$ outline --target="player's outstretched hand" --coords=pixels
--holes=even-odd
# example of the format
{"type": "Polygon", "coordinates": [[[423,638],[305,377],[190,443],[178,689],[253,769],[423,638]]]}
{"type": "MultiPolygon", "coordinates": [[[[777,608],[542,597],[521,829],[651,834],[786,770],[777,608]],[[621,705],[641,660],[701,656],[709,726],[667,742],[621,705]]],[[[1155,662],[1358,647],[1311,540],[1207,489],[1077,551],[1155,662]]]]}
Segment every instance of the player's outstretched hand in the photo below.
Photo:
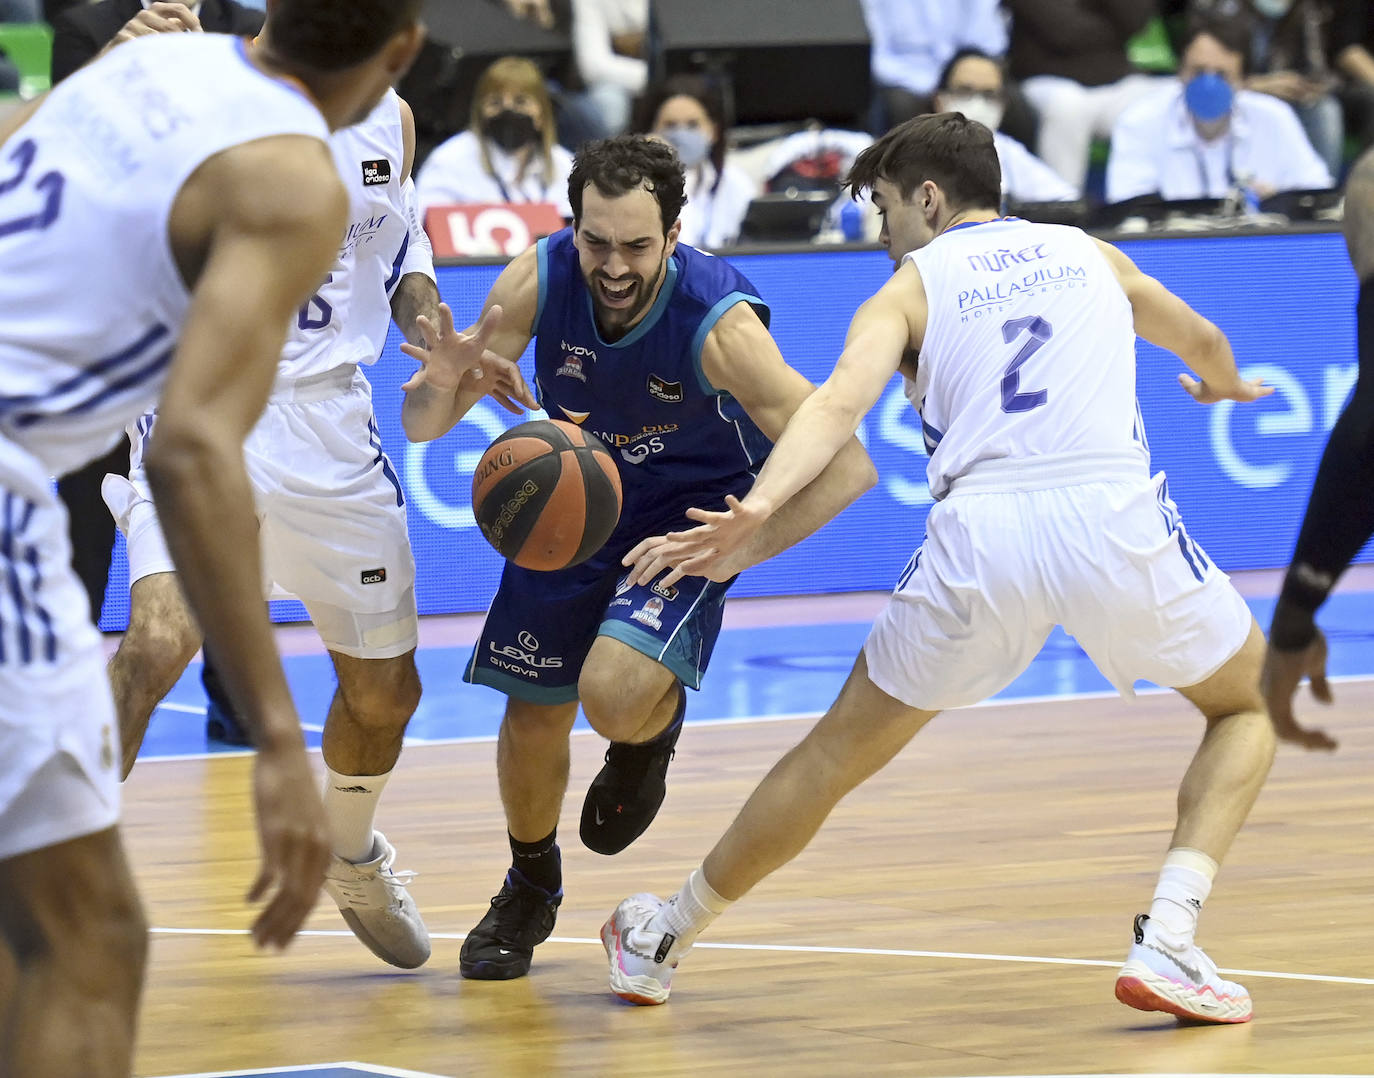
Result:
{"type": "Polygon", "coordinates": [[[247,896],[249,902],[267,901],[253,925],[251,934],[259,947],[285,948],[316,904],[330,853],[328,834],[323,806],[302,743],[286,746],[258,749],[254,767],[254,797],[262,861],[260,871],[247,896]]]}
{"type": "Polygon", "coordinates": [[[443,393],[483,391],[512,413],[520,414],[526,409],[536,409],[538,405],[516,363],[489,350],[487,344],[501,324],[502,308],[497,304],[489,308],[471,333],[457,332],[449,305],[440,303],[438,326],[422,315],[415,320],[424,341],[424,346],[402,343],[401,351],[421,364],[420,369],[400,388],[408,392],[423,385],[443,393]]]}
{"type": "Polygon", "coordinates": [[[1264,385],[1262,377],[1248,380],[1238,378],[1228,386],[1218,387],[1207,382],[1198,380],[1185,373],[1179,373],[1178,379],[1181,386],[1199,403],[1210,404],[1225,400],[1241,402],[1250,402],[1271,395],[1275,387],[1264,385]]]}
{"type": "Polygon", "coordinates": [[[626,555],[622,563],[632,569],[629,579],[634,586],[649,583],[668,569],[662,582],[665,587],[675,585],[683,576],[700,576],[723,583],[754,563],[748,556],[748,545],[770,514],[761,508],[742,502],[732,495],[726,495],[726,511],[717,512],[693,508],[686,512],[687,518],[700,522],[700,527],[643,540],[626,555]]]}
{"type": "Polygon", "coordinates": [[[1327,645],[1324,635],[1317,629],[1317,635],[1304,649],[1288,652],[1268,646],[1261,678],[1261,687],[1276,735],[1281,740],[1291,742],[1310,750],[1332,751],[1339,744],[1324,731],[1299,725],[1293,713],[1293,701],[1302,678],[1309,678],[1311,695],[1321,703],[1331,704],[1333,697],[1326,673],[1327,645]]]}

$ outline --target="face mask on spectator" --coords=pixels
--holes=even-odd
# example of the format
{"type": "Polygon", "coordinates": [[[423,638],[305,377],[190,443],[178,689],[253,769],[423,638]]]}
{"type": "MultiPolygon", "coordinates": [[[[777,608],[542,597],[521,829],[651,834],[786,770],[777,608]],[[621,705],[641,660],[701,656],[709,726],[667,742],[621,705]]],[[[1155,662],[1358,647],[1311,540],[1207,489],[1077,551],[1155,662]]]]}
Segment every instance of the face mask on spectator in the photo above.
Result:
{"type": "Polygon", "coordinates": [[[534,118],[525,113],[509,109],[504,110],[483,119],[483,134],[505,152],[514,152],[536,141],[538,134],[534,118]]]}
{"type": "Polygon", "coordinates": [[[707,135],[701,128],[682,125],[672,125],[663,130],[662,137],[674,147],[684,167],[694,167],[706,159],[711,147],[707,135]]]}
{"type": "Polygon", "coordinates": [[[1254,8],[1262,15],[1268,18],[1275,19],[1279,18],[1286,14],[1292,6],[1292,0],[1252,0],[1254,8]]]}
{"type": "Polygon", "coordinates": [[[1003,118],[1004,108],[999,102],[978,94],[950,95],[944,97],[950,111],[960,113],[970,120],[983,124],[993,131],[997,130],[1003,118]]]}
{"type": "Polygon", "coordinates": [[[1232,106],[1233,92],[1231,85],[1223,76],[1215,72],[1205,71],[1194,76],[1184,87],[1185,102],[1192,115],[1199,121],[1206,123],[1217,121],[1228,114],[1232,106]]]}

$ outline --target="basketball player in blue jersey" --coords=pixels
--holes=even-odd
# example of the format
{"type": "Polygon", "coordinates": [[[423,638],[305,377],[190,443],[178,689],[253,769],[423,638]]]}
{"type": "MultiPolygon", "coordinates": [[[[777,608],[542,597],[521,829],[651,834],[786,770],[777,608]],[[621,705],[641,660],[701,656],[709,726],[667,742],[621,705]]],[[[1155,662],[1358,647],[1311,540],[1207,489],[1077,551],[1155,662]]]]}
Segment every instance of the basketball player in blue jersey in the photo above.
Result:
{"type": "Polygon", "coordinates": [[[289,320],[318,286],[333,259],[346,221],[347,198],[325,142],[329,132],[365,117],[421,48],[420,0],[276,0],[263,37],[254,45],[227,36],[168,34],[121,45],[0,125],[0,502],[0,800],[1,1073],[104,1078],[129,1074],[148,933],[118,831],[118,737],[101,644],[70,562],[66,522],[49,480],[107,452],[133,418],[159,403],[162,417],[146,467],[186,593],[259,749],[253,785],[263,865],[248,897],[268,900],[252,931],[259,945],[285,946],[317,900],[329,850],[323,812],[261,597],[253,505],[240,450],[266,399],[289,320]]]}
{"type": "MultiPolygon", "coordinates": [[[[573,422],[601,438],[616,455],[625,496],[620,522],[603,549],[582,565],[556,572],[533,572],[508,564],[464,677],[508,695],[496,759],[514,862],[490,910],[464,942],[459,967],[466,978],[508,979],[528,973],[533,948],[550,933],[563,892],[556,829],[568,779],[570,730],[580,703],[592,727],[613,742],[582,806],[581,837],[597,853],[616,854],[646,829],[664,798],[664,776],[682,725],[686,686],[698,689],[720,627],[723,601],[731,580],[688,579],[675,588],[630,583],[620,560],[638,541],[685,523],[684,510],[748,491],[774,437],[814,387],[785,363],[767,329],[768,309],[749,282],[728,264],[677,242],[684,181],[682,165],[668,144],[637,135],[586,144],[577,157],[568,185],[574,223],[514,259],[493,285],[472,345],[515,360],[533,337],[539,402],[552,418],[573,422]]],[[[428,440],[448,431],[481,391],[454,366],[407,346],[423,367],[408,384],[402,419],[411,440],[428,440]]],[[[791,507],[787,541],[797,541],[875,482],[875,471],[857,440],[851,439],[791,507]]],[[[444,325],[428,332],[440,342],[454,333],[446,312],[444,325]]]]}
{"type": "Polygon", "coordinates": [[[1245,988],[1225,980],[1194,940],[1197,919],[1220,863],[1257,795],[1273,757],[1275,737],[1257,687],[1264,638],[1237,592],[1185,531],[1161,475],[1153,477],[1135,397],[1135,334],[1177,354],[1200,378],[1180,375],[1182,386],[1199,402],[1256,400],[1272,390],[1241,378],[1223,334],[1111,247],[1073,228],[998,218],[1000,171],[990,131],[957,113],[918,117],[894,129],[858,158],[849,179],[855,191],[868,189],[884,217],[883,241],[905,257],[888,283],[858,311],[832,377],[797,411],[750,493],[723,513],[690,511],[696,530],[649,540],[630,554],[631,582],[676,586],[683,571],[717,579],[754,563],[779,509],[831,460],[911,352],[919,353],[915,394],[931,454],[927,477],[937,501],[928,518],[926,539],[901,577],[837,701],[804,740],[775,766],[706,859],[668,903],[643,893],[624,900],[602,928],[613,992],[641,1005],[667,1001],[673,970],[701,931],[733,902],[803,849],[841,797],[886,764],[938,711],[974,703],[1000,690],[1026,668],[1056,623],[1065,627],[1124,696],[1140,678],[1175,688],[1204,715],[1206,733],[1180,788],[1178,821],[1149,912],[1135,918],[1135,942],[1117,979],[1116,998],[1133,1007],[1209,1022],[1247,1022],[1252,1006],[1245,988]]]}

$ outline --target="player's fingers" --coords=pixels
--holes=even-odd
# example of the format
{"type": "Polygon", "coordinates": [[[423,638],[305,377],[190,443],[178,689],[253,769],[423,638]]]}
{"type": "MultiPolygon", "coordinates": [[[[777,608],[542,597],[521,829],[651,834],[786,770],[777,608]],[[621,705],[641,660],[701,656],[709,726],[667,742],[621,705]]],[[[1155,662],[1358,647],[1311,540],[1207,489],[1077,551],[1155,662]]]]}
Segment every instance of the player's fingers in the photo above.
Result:
{"type": "Polygon", "coordinates": [[[731,513],[706,510],[694,507],[686,510],[685,515],[688,519],[709,525],[715,525],[731,518],[731,513]]]}
{"type": "Polygon", "coordinates": [[[438,309],[439,319],[439,324],[438,328],[440,337],[447,337],[455,334],[456,330],[451,308],[445,303],[441,302],[438,309]]]}
{"type": "MultiPolygon", "coordinates": [[[[425,315],[417,315],[415,322],[427,347],[432,348],[437,341],[439,335],[434,324],[425,315]]],[[[443,308],[441,304],[441,316],[443,308]]]]}
{"type": "Polygon", "coordinates": [[[667,575],[663,577],[660,583],[665,590],[674,586],[688,574],[680,567],[671,570],[667,575]]]}
{"type": "Polygon", "coordinates": [[[520,404],[515,402],[508,396],[504,393],[493,391],[488,395],[494,400],[504,409],[515,415],[523,415],[526,409],[520,404]]]}
{"type": "Polygon", "coordinates": [[[197,32],[201,31],[202,27],[197,16],[189,5],[180,3],[171,3],[160,0],[150,5],[148,10],[176,24],[176,29],[197,32]]]}
{"type": "Polygon", "coordinates": [[[429,363],[430,355],[429,350],[421,346],[413,345],[408,342],[402,342],[399,347],[401,352],[419,362],[423,365],[429,363]]]}
{"type": "Polygon", "coordinates": [[[268,858],[264,857],[257,876],[246,895],[246,902],[254,903],[261,900],[271,886],[276,877],[275,867],[268,858]]]}

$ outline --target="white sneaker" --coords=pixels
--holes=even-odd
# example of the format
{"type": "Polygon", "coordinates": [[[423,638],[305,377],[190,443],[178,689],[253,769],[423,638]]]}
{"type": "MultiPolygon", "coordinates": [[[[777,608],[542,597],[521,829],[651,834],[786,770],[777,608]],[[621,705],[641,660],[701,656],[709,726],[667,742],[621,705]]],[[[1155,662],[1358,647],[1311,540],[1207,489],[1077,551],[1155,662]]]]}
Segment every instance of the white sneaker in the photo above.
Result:
{"type": "Polygon", "coordinates": [[[411,871],[393,872],[395,850],[380,832],[374,832],[373,860],[356,864],[333,855],[323,884],[356,937],[379,958],[397,967],[408,969],[419,967],[430,958],[431,948],[429,935],[413,899],[406,889],[417,874],[411,871]]]}
{"type": "Polygon", "coordinates": [[[1252,1020],[1252,1004],[1248,991],[1242,986],[1222,979],[1214,963],[1194,943],[1182,949],[1172,946],[1148,923],[1148,914],[1136,915],[1134,924],[1135,942],[1117,978],[1115,989],[1116,999],[1141,1011],[1162,1011],[1189,1020],[1216,1023],[1243,1023],[1252,1020]]]}
{"type": "Polygon", "coordinates": [[[664,904],[657,896],[641,893],[623,900],[601,928],[600,936],[609,960],[611,989],[620,998],[639,1005],[658,1005],[666,1002],[670,993],[671,979],[679,961],[691,949],[676,947],[676,937],[670,933],[650,932],[646,926],[664,904]]]}

